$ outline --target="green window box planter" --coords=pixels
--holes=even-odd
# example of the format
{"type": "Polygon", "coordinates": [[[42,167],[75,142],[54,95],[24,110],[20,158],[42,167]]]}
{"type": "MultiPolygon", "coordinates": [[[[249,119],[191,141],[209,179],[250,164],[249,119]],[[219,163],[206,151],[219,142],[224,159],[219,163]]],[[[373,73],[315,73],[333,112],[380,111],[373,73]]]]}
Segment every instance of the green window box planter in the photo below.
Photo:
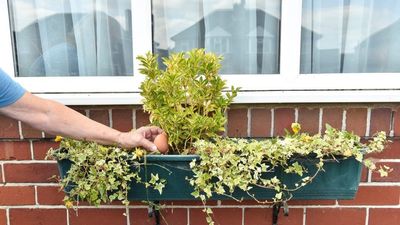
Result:
{"type": "MultiPolygon", "coordinates": [[[[200,159],[195,155],[147,155],[147,165],[140,168],[140,176],[149,181],[151,173],[158,174],[160,178],[166,179],[167,182],[162,194],[151,188],[146,188],[141,184],[132,183],[128,196],[128,200],[147,200],[151,201],[162,200],[197,200],[191,195],[193,188],[189,183],[186,178],[194,175],[188,164],[194,159],[200,159]]],[[[293,192],[292,199],[353,199],[358,189],[361,173],[362,164],[352,157],[346,159],[326,160],[323,167],[325,171],[320,172],[311,183],[293,192]]],[[[284,173],[282,169],[278,168],[272,173],[264,174],[268,177],[277,176],[279,179],[290,187],[294,187],[294,184],[302,178],[297,175],[284,173]]],[[[258,187],[254,187],[250,192],[256,199],[272,199],[275,195],[275,191],[258,187]]],[[[62,178],[65,177],[71,165],[71,161],[67,160],[60,160],[58,164],[60,172],[62,178]]],[[[311,159],[295,159],[311,172],[315,171],[315,162],[311,159]]],[[[233,197],[240,199],[252,199],[246,192],[238,190],[234,192],[233,197]]],[[[229,199],[229,197],[216,195],[211,198],[215,200],[222,199],[229,199]]],[[[71,186],[65,188],[66,194],[70,190],[71,186]]]]}

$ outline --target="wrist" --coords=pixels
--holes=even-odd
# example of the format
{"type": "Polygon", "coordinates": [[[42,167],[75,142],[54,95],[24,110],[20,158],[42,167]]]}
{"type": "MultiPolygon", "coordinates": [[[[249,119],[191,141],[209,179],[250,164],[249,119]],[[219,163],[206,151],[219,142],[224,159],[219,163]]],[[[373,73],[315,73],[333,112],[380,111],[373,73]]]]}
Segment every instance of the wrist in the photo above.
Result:
{"type": "Polygon", "coordinates": [[[124,148],[126,146],[125,143],[124,133],[123,132],[119,132],[118,130],[116,141],[117,146],[120,147],[124,148]]]}

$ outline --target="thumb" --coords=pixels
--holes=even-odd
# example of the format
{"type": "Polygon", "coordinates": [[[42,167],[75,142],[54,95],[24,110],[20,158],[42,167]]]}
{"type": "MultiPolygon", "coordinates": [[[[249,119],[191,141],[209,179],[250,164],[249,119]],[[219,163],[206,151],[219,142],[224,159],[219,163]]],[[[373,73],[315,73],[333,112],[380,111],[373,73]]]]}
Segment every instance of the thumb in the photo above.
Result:
{"type": "Polygon", "coordinates": [[[147,139],[143,138],[142,140],[141,138],[140,146],[141,146],[150,151],[157,151],[157,148],[155,144],[147,139]]]}

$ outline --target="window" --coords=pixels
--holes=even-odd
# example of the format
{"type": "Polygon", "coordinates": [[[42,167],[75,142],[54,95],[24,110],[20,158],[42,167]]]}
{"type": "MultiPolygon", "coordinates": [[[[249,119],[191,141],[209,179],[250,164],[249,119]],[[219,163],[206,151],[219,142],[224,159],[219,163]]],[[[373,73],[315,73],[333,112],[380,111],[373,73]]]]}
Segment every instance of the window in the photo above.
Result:
{"type": "Polygon", "coordinates": [[[193,48],[202,48],[223,55],[221,74],[230,84],[242,88],[236,100],[239,103],[314,102],[383,102],[400,101],[400,61],[400,44],[397,40],[400,17],[400,2],[393,0],[384,1],[374,0],[295,0],[291,1],[269,0],[150,0],[146,1],[126,0],[94,0],[90,1],[68,0],[57,1],[43,0],[0,0],[0,54],[2,58],[0,66],[32,92],[70,104],[141,104],[139,86],[143,78],[138,69],[137,56],[152,51],[162,57],[175,52],[186,51],[193,48]]]}
{"type": "Polygon", "coordinates": [[[146,1],[120,0],[116,1],[106,0],[81,1],[75,0],[52,1],[47,0],[0,0],[1,41],[0,46],[2,50],[1,55],[5,60],[0,62],[0,66],[8,73],[15,76],[18,81],[29,91],[62,101],[68,104],[125,104],[135,102],[139,103],[138,88],[142,78],[138,71],[136,56],[151,51],[151,5],[146,1]]]}
{"type": "Polygon", "coordinates": [[[167,56],[172,52],[186,51],[193,48],[204,48],[208,51],[214,52],[223,56],[221,74],[275,74],[279,73],[279,46],[280,24],[280,9],[281,5],[279,0],[262,1],[258,0],[254,1],[243,1],[221,0],[217,3],[213,0],[175,0],[172,5],[169,0],[153,0],[154,34],[154,48],[156,53],[163,57],[167,56]],[[268,54],[263,54],[269,49],[268,54]],[[254,47],[250,43],[256,44],[254,47]]]}
{"type": "Polygon", "coordinates": [[[395,0],[382,1],[366,0],[352,0],[334,1],[312,0],[305,0],[303,3],[303,23],[301,52],[301,73],[385,73],[392,72],[396,73],[400,72],[400,43],[398,37],[400,34],[400,2],[395,0]]]}
{"type": "Polygon", "coordinates": [[[55,4],[51,1],[25,0],[12,0],[12,18],[11,22],[13,38],[15,43],[16,76],[104,76],[111,75],[124,76],[133,74],[133,64],[131,13],[130,0],[120,0],[111,4],[107,1],[93,1],[65,0],[60,4],[55,4]]]}

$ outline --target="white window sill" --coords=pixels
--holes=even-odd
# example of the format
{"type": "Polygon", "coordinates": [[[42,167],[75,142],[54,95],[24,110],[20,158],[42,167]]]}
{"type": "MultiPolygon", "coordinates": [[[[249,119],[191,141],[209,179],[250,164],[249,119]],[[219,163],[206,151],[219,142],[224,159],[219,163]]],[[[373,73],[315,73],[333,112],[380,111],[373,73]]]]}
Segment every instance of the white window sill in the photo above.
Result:
{"type": "MultiPolygon", "coordinates": [[[[389,102],[400,102],[400,90],[336,90],[334,91],[256,91],[240,92],[233,103],[238,104],[248,104],[271,103],[356,103],[360,102],[367,103],[378,102],[382,103],[389,102]]],[[[66,105],[138,105],[142,104],[141,100],[142,98],[139,93],[68,93],[64,94],[36,94],[41,97],[58,101],[66,105]]]]}

